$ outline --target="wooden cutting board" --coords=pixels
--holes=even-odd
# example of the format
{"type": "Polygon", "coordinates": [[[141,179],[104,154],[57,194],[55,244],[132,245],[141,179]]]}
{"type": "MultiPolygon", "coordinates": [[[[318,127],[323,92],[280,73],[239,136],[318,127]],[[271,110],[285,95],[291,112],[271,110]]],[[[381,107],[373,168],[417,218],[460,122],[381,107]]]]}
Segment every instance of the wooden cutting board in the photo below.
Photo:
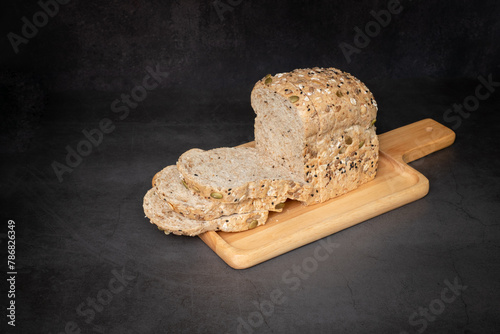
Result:
{"type": "MultiPolygon", "coordinates": [[[[424,197],[429,191],[429,181],[420,173],[406,164],[450,145],[455,141],[455,132],[431,119],[424,120],[379,135],[380,147],[379,165],[376,178],[355,190],[321,204],[305,206],[298,202],[288,200],[282,213],[271,212],[267,224],[248,231],[234,233],[222,232],[208,232],[198,236],[230,266],[236,269],[245,269],[317,240],[424,197]]],[[[253,146],[252,142],[244,146],[253,146]]]]}

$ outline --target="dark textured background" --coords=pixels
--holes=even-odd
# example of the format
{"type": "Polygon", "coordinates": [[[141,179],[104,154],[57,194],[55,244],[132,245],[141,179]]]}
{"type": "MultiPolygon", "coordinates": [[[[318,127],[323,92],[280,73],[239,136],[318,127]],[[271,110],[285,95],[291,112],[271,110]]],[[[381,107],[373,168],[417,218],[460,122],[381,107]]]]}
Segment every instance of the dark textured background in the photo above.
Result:
{"type": "MultiPolygon", "coordinates": [[[[23,16],[30,18],[40,9],[36,1],[3,1],[0,22],[0,155],[2,222],[0,237],[2,272],[6,272],[6,220],[16,220],[17,250],[17,328],[7,327],[8,333],[58,333],[74,321],[84,333],[235,333],[240,319],[246,320],[256,309],[253,302],[268,300],[272,289],[285,290],[286,300],[254,333],[414,333],[421,327],[409,323],[409,315],[440,297],[445,281],[457,279],[469,288],[426,328],[426,333],[498,333],[500,326],[500,193],[499,153],[500,95],[497,89],[459,124],[444,117],[447,110],[475,93],[480,76],[500,82],[500,1],[401,1],[404,8],[349,64],[338,47],[341,42],[353,44],[354,30],[373,20],[369,11],[386,9],[387,1],[242,1],[220,19],[211,1],[73,1],[59,7],[59,13],[15,54],[6,36],[10,32],[20,34],[23,16]],[[280,275],[313,254],[318,241],[242,272],[231,269],[197,238],[165,236],[145,220],[141,205],[152,176],[188,149],[239,145],[253,139],[253,112],[248,99],[254,82],[266,74],[312,66],[334,66],[350,72],[368,84],[379,104],[377,131],[381,133],[429,117],[455,129],[458,139],[453,146],[411,164],[429,178],[431,190],[425,198],[331,236],[339,247],[297,291],[289,291],[280,275]],[[55,161],[64,162],[67,144],[73,148],[83,139],[82,130],[95,128],[103,117],[112,119],[117,128],[60,183],[50,165],[55,161]],[[111,109],[112,102],[141,83],[148,66],[158,66],[170,74],[122,121],[111,109]],[[107,287],[114,270],[123,270],[134,279],[89,324],[75,309],[107,287]]],[[[2,277],[0,308],[5,310],[5,281],[2,277]]]]}
{"type": "MultiPolygon", "coordinates": [[[[119,0],[83,2],[75,0],[60,6],[59,13],[26,45],[21,45],[19,54],[15,55],[6,37],[2,39],[2,70],[13,73],[20,72],[30,76],[46,89],[55,90],[87,89],[106,91],[127,89],[143,76],[145,66],[158,63],[172,74],[165,87],[183,87],[187,89],[204,89],[208,87],[228,90],[242,86],[247,88],[264,74],[311,66],[336,66],[357,75],[364,80],[392,77],[474,77],[479,73],[489,72],[496,66],[499,55],[500,25],[498,18],[500,4],[495,0],[483,1],[401,1],[403,9],[361,53],[354,56],[351,64],[345,60],[338,45],[342,42],[352,43],[355,25],[363,29],[372,18],[369,11],[387,9],[387,1],[242,1],[230,11],[224,12],[222,22],[211,1],[163,1],[119,0]]],[[[1,30],[3,37],[9,32],[20,33],[22,15],[30,18],[39,8],[35,1],[11,1],[2,9],[1,30]]]]}
{"type": "MultiPolygon", "coordinates": [[[[75,0],[59,6],[58,13],[26,44],[21,44],[17,55],[6,36],[10,32],[21,35],[23,15],[30,20],[41,7],[34,1],[12,1],[2,4],[1,38],[0,99],[2,104],[1,137],[4,146],[7,138],[15,140],[16,149],[26,149],[35,127],[39,124],[45,105],[55,92],[78,91],[126,92],[143,80],[146,67],[158,65],[170,75],[159,85],[163,90],[189,92],[195,96],[214,93],[227,99],[248,100],[253,83],[266,74],[313,66],[335,66],[351,73],[368,83],[395,78],[420,77],[443,78],[475,78],[480,74],[499,73],[500,39],[500,3],[496,1],[402,1],[402,12],[392,16],[391,22],[358,54],[353,54],[349,64],[338,45],[344,42],[353,45],[354,27],[364,28],[372,18],[370,10],[380,11],[387,8],[387,1],[234,1],[237,5],[219,15],[211,1],[121,1],[117,0],[84,2],[75,0]]],[[[221,109],[229,107],[222,101],[221,109]]],[[[66,114],[77,111],[67,110],[66,114]]]]}

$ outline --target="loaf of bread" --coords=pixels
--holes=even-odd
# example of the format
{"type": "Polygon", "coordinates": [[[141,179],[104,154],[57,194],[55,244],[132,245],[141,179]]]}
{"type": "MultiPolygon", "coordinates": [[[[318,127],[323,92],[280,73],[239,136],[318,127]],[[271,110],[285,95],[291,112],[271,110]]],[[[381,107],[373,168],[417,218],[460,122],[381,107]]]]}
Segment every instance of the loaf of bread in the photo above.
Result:
{"type": "Polygon", "coordinates": [[[322,202],[352,190],[375,177],[378,159],[378,142],[374,125],[376,118],[377,106],[372,94],[364,84],[349,74],[336,69],[313,68],[295,70],[291,72],[265,76],[256,84],[251,94],[251,104],[257,115],[255,122],[255,138],[257,150],[272,159],[275,164],[279,164],[288,169],[302,181],[313,186],[315,191],[305,204],[322,202]]]}
{"type": "Polygon", "coordinates": [[[374,178],[378,167],[379,145],[374,126],[378,108],[372,94],[363,83],[348,73],[332,68],[310,68],[266,76],[257,82],[251,93],[251,104],[256,114],[255,125],[255,147],[219,148],[207,151],[192,149],[181,155],[176,164],[177,170],[171,165],[155,176],[153,188],[145,197],[144,210],[151,221],[167,231],[177,234],[192,235],[211,230],[237,231],[265,223],[268,210],[279,211],[287,198],[299,201],[306,205],[323,202],[352,190],[374,178]]]}
{"type": "Polygon", "coordinates": [[[158,228],[168,234],[172,233],[178,235],[194,236],[209,231],[215,231],[234,232],[247,230],[265,224],[268,214],[268,210],[257,211],[220,217],[212,220],[193,220],[171,210],[169,206],[157,196],[154,189],[150,189],[145,196],[143,202],[143,208],[146,215],[150,220],[151,223],[157,225],[158,228]]]}
{"type": "Polygon", "coordinates": [[[188,218],[196,220],[212,220],[224,216],[241,213],[247,213],[253,211],[260,211],[264,210],[281,212],[287,199],[286,195],[274,196],[269,196],[264,198],[248,199],[236,202],[232,202],[226,203],[214,200],[208,196],[205,198],[194,193],[188,189],[188,184],[181,179],[179,172],[174,164],[165,168],[154,176],[153,181],[153,186],[158,197],[163,200],[170,209],[188,218]]]}

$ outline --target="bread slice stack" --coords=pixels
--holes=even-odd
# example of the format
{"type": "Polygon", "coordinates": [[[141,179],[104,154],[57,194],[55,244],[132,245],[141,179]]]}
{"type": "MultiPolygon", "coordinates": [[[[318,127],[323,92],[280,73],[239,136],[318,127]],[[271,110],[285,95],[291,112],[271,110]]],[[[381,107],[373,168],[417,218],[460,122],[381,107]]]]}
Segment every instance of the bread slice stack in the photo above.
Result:
{"type": "Polygon", "coordinates": [[[334,68],[310,68],[267,76],[257,82],[251,94],[251,104],[256,114],[255,125],[255,147],[218,148],[210,150],[191,149],[180,156],[175,166],[168,166],[153,177],[153,188],[145,195],[143,205],[147,218],[167,234],[187,235],[192,236],[209,231],[219,231],[234,232],[247,230],[265,224],[269,211],[281,211],[287,199],[296,200],[308,205],[323,202],[352,190],[374,178],[376,173],[379,153],[379,145],[374,126],[378,107],[372,94],[363,83],[349,74],[334,68]]]}

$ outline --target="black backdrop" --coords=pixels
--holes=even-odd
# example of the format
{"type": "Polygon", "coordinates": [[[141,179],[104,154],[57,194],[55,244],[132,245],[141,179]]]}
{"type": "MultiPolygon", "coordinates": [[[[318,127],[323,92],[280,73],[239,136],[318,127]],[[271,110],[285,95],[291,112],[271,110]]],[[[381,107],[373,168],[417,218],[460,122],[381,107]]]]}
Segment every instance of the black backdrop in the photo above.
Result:
{"type": "MultiPolygon", "coordinates": [[[[230,269],[197,239],[162,235],[144,219],[141,203],[153,175],[191,147],[208,148],[237,145],[253,139],[253,113],[248,99],[254,83],[264,75],[301,67],[332,66],[349,72],[367,83],[381,106],[376,129],[380,133],[429,117],[451,127],[444,119],[447,109],[473,95],[481,77],[499,81],[500,2],[493,0],[391,1],[268,1],[257,0],[179,1],[108,0],[104,1],[59,0],[62,4],[48,8],[54,17],[43,14],[39,1],[2,1],[0,25],[0,154],[2,221],[16,219],[19,244],[18,309],[19,333],[60,332],[73,319],[87,332],[92,330],[74,310],[88,296],[93,296],[112,277],[111,270],[124,267],[139,277],[126,294],[120,295],[94,322],[118,333],[173,332],[221,332],[219,326],[232,332],[238,324],[234,296],[241,302],[243,316],[254,311],[251,301],[259,294],[280,285],[278,274],[312,252],[312,244],[241,273],[230,269]],[[65,161],[67,145],[73,148],[84,138],[81,130],[95,128],[104,117],[114,119],[117,129],[60,183],[50,164],[65,161]],[[149,69],[158,66],[163,74],[158,87],[123,121],[111,109],[112,102],[141,84],[149,69]],[[353,52],[348,60],[341,48],[353,52]],[[35,17],[40,27],[30,27],[35,17]],[[17,41],[17,54],[10,40],[17,41]],[[392,10],[390,23],[386,11],[392,10]]],[[[432,289],[463,271],[471,295],[449,307],[438,322],[430,323],[428,332],[498,333],[498,231],[499,173],[498,150],[499,92],[494,93],[457,129],[457,143],[417,165],[434,187],[425,199],[349,229],[339,238],[344,256],[334,257],[278,311],[268,332],[289,332],[291,328],[275,325],[282,318],[301,333],[320,320],[318,332],[373,332],[416,328],[407,322],[414,309],[436,298],[432,289]],[[348,275],[357,288],[342,300],[345,282],[338,272],[348,275]],[[399,287],[404,303],[389,305],[393,291],[399,287]],[[448,259],[453,250],[463,250],[450,265],[448,259]],[[348,307],[356,296],[359,312],[348,307]],[[385,261],[372,262],[371,253],[385,261]]],[[[0,245],[4,262],[6,229],[2,227],[0,245]]],[[[6,300],[2,282],[2,309],[6,300]]]]}
{"type": "Polygon", "coordinates": [[[268,73],[275,73],[301,67],[332,66],[348,71],[367,83],[394,78],[417,77],[451,78],[462,77],[475,78],[479,75],[499,73],[500,37],[500,3],[496,1],[391,1],[253,1],[246,0],[196,1],[143,1],[139,0],[81,1],[60,0],[61,4],[54,1],[12,1],[2,4],[0,87],[2,144],[3,150],[15,141],[15,150],[26,150],[37,124],[43,120],[43,111],[51,93],[67,91],[128,91],[142,80],[148,66],[157,66],[169,76],[160,82],[160,87],[172,91],[190,92],[194,95],[217,91],[219,98],[234,98],[247,101],[254,82],[268,73]]]}
{"type": "MultiPolygon", "coordinates": [[[[377,27],[368,23],[375,20],[370,11],[378,13],[388,8],[390,1],[303,1],[221,0],[218,5],[212,1],[143,1],[139,0],[79,1],[61,0],[62,4],[39,30],[36,35],[18,46],[20,52],[16,54],[7,36],[10,32],[22,36],[23,16],[33,23],[33,15],[42,9],[36,1],[11,1],[3,5],[1,24],[2,43],[1,54],[3,75],[22,73],[49,90],[89,89],[106,91],[127,89],[142,77],[146,66],[159,64],[171,74],[169,80],[164,82],[165,87],[181,86],[185,89],[198,89],[217,88],[229,90],[236,86],[250,87],[255,81],[268,72],[278,72],[300,67],[323,66],[335,66],[358,76],[363,80],[392,77],[474,77],[481,73],[490,73],[498,64],[500,45],[500,4],[495,0],[473,1],[417,1],[403,0],[391,16],[390,22],[377,33],[377,27]],[[364,32],[367,24],[373,37],[353,54],[349,63],[339,46],[343,42],[354,46],[355,26],[364,32]]],[[[43,23],[43,17],[37,17],[38,22],[43,23]]]]}

